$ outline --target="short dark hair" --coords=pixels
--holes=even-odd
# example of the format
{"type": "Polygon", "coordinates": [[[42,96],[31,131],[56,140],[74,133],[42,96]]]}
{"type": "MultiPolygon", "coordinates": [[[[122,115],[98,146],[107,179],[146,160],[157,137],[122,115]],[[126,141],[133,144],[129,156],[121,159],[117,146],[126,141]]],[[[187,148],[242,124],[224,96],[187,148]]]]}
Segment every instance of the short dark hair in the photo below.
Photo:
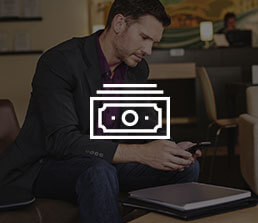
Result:
{"type": "Polygon", "coordinates": [[[226,13],[226,15],[224,17],[224,24],[225,28],[227,25],[227,21],[231,18],[236,18],[236,17],[235,13],[231,12],[230,12],[226,13]]]}
{"type": "Polygon", "coordinates": [[[154,16],[157,20],[161,22],[164,27],[170,25],[170,18],[167,14],[164,7],[160,1],[158,0],[115,0],[111,7],[108,17],[107,21],[106,28],[110,28],[113,19],[117,14],[121,14],[126,17],[130,19],[136,20],[140,17],[146,15],[150,15],[154,16]]]}

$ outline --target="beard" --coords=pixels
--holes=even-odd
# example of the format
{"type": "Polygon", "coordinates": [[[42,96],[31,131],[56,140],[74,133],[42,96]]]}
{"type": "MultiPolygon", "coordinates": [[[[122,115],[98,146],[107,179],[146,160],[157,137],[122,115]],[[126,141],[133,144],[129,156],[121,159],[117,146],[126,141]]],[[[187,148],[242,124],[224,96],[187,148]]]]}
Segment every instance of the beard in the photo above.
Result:
{"type": "Polygon", "coordinates": [[[122,61],[130,67],[136,67],[141,60],[140,60],[134,55],[130,55],[132,56],[127,57],[122,61]]]}
{"type": "Polygon", "coordinates": [[[133,49],[130,50],[130,46],[127,46],[129,45],[125,43],[125,38],[124,38],[126,33],[124,33],[114,41],[114,45],[115,53],[121,62],[123,62],[130,67],[136,67],[138,63],[142,60],[143,56],[141,52],[139,50],[133,49]]]}

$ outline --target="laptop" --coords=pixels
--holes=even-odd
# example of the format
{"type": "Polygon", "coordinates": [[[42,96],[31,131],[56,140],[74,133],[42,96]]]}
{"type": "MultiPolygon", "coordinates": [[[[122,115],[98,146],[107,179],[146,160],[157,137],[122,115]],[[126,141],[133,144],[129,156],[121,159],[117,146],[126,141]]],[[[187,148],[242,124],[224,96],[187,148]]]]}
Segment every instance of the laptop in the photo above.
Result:
{"type": "Polygon", "coordinates": [[[231,30],[233,31],[229,31],[226,33],[226,37],[230,45],[230,46],[235,47],[251,47],[252,45],[252,31],[248,30],[231,30]]]}
{"type": "Polygon", "coordinates": [[[149,188],[129,192],[130,197],[139,200],[150,203],[156,204],[177,210],[182,211],[186,211],[208,207],[235,201],[251,197],[251,192],[249,191],[236,189],[225,187],[206,184],[192,182],[192,183],[175,184],[149,188]]]}

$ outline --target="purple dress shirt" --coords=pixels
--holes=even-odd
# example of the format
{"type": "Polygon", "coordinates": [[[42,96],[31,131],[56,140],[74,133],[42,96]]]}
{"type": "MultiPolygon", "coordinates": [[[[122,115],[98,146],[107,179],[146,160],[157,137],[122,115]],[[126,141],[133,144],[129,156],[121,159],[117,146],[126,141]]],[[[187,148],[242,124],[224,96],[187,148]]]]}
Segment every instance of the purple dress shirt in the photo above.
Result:
{"type": "MultiPolygon", "coordinates": [[[[104,83],[105,84],[120,84],[124,82],[125,77],[128,68],[126,64],[122,63],[115,69],[114,74],[112,80],[111,77],[112,73],[100,45],[99,38],[97,38],[97,51],[101,74],[102,76],[102,87],[104,83]]],[[[109,129],[114,129],[119,128],[120,124],[120,108],[118,107],[114,107],[112,108],[108,108],[103,112],[102,119],[103,124],[109,129]],[[112,120],[112,116],[116,117],[115,120],[112,120]]],[[[95,135],[102,135],[103,133],[102,129],[98,128],[97,123],[95,124],[96,128],[95,135]]],[[[118,97],[121,95],[103,95],[109,97],[116,96],[114,97],[118,97]]],[[[105,88],[105,90],[112,90],[112,88],[105,88]]]]}

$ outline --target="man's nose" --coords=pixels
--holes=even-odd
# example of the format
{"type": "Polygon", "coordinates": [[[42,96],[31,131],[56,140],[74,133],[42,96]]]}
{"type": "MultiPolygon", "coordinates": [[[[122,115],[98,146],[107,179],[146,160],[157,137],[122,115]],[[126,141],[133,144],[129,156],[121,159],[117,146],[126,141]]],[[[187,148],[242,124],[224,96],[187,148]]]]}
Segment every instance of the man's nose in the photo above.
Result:
{"type": "Polygon", "coordinates": [[[152,53],[152,45],[154,44],[150,43],[152,44],[149,43],[144,46],[144,50],[143,50],[145,55],[146,55],[150,56],[152,53]]]}

